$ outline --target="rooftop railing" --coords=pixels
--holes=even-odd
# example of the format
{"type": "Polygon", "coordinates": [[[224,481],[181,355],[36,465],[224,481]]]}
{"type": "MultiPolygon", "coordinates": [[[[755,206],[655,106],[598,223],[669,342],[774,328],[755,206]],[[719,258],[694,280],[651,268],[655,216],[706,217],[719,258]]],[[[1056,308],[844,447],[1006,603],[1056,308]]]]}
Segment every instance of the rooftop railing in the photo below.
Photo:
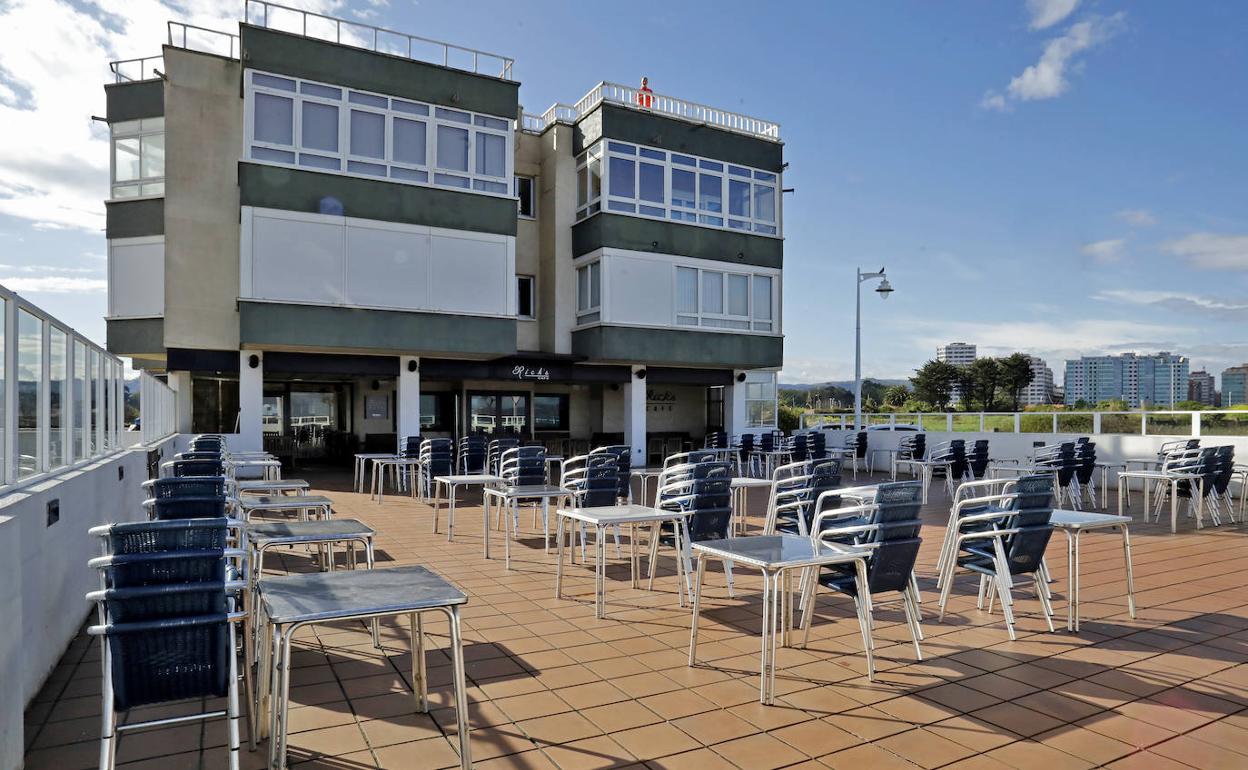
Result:
{"type": "Polygon", "coordinates": [[[167,23],[168,33],[168,45],[204,53],[214,54],[233,59],[239,59],[241,49],[238,35],[182,22],[171,21],[167,23]]]}
{"type": "Polygon", "coordinates": [[[110,70],[113,74],[115,83],[134,82],[151,79],[157,77],[157,71],[163,64],[163,55],[155,55],[146,57],[112,61],[109,65],[110,70]]]}
{"type": "MultiPolygon", "coordinates": [[[[1204,411],[1052,412],[980,413],[875,413],[862,415],[865,427],[914,429],[939,432],[1006,433],[1173,436],[1248,436],[1248,411],[1242,410],[1204,411]]],[[[852,429],[854,422],[853,414],[804,413],[801,418],[801,427],[805,429],[824,427],[843,430],[852,429]]]]}
{"type": "Polygon", "coordinates": [[[422,37],[286,6],[264,0],[245,0],[245,22],[267,28],[435,64],[508,80],[512,79],[513,59],[496,54],[422,37]]]}

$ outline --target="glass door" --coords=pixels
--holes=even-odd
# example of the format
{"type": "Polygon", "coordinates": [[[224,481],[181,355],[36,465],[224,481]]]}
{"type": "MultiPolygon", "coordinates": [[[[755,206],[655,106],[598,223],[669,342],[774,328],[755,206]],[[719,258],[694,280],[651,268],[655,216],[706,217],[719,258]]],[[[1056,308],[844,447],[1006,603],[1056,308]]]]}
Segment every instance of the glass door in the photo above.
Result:
{"type": "Polygon", "coordinates": [[[467,428],[470,433],[483,433],[489,435],[513,435],[526,436],[530,435],[529,412],[529,394],[476,392],[469,394],[468,424],[467,428]]]}

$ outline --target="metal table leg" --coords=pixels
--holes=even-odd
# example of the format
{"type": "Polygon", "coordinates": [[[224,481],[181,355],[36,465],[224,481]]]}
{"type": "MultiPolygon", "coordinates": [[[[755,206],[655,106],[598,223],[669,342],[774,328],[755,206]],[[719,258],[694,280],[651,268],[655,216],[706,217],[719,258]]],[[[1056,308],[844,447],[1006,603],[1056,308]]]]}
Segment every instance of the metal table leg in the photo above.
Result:
{"type": "Polygon", "coordinates": [[[1124,559],[1126,572],[1129,612],[1131,618],[1136,619],[1136,606],[1134,594],[1134,589],[1133,568],[1128,527],[1124,523],[1121,527],[1124,551],[1124,559]]]}
{"type": "Polygon", "coordinates": [[[448,610],[451,639],[451,650],[453,666],[453,675],[456,703],[457,728],[459,735],[461,770],[470,770],[472,766],[468,713],[459,606],[453,606],[448,610]]]}
{"type": "Polygon", "coordinates": [[[696,661],[696,654],[698,623],[700,612],[700,601],[704,577],[706,559],[704,553],[699,553],[697,564],[692,608],[691,631],[688,665],[693,666],[696,661]]]}

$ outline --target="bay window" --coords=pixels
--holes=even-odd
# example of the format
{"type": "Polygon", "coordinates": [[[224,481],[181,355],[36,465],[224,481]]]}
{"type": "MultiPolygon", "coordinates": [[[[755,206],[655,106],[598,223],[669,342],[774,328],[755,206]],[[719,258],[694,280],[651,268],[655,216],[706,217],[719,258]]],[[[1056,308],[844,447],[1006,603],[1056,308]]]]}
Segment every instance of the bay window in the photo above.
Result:
{"type": "Polygon", "coordinates": [[[578,158],[577,220],[604,210],[775,236],[780,234],[777,205],[780,180],[778,174],[714,160],[611,140],[602,140],[578,158]],[[606,201],[600,202],[604,184],[606,201]]]}
{"type": "Polygon", "coordinates": [[[112,151],[111,199],[118,199],[145,196],[164,195],[165,159],[164,117],[156,117],[112,123],[110,127],[112,151]]]}
{"type": "Polygon", "coordinates": [[[245,102],[247,135],[245,157],[249,160],[305,167],[318,170],[380,178],[407,183],[426,184],[511,197],[512,136],[510,120],[303,80],[250,71],[246,80],[245,102]]]}
{"type": "Polygon", "coordinates": [[[773,282],[771,276],[703,269],[683,266],[675,266],[675,323],[679,326],[699,326],[707,328],[763,331],[773,332],[772,313],[772,300],[773,282]]]}

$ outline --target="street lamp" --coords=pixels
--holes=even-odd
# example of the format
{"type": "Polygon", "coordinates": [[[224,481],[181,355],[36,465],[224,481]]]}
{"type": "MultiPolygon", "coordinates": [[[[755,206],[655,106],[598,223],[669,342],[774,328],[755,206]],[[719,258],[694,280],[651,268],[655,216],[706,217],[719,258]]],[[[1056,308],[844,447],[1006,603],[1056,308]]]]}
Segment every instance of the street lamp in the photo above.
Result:
{"type": "Polygon", "coordinates": [[[869,280],[879,279],[881,283],[874,289],[885,301],[894,290],[888,280],[883,267],[877,272],[864,273],[861,268],[857,268],[856,296],[855,361],[855,430],[860,429],[862,425],[862,399],[861,392],[862,388],[861,369],[861,284],[869,280]]]}

